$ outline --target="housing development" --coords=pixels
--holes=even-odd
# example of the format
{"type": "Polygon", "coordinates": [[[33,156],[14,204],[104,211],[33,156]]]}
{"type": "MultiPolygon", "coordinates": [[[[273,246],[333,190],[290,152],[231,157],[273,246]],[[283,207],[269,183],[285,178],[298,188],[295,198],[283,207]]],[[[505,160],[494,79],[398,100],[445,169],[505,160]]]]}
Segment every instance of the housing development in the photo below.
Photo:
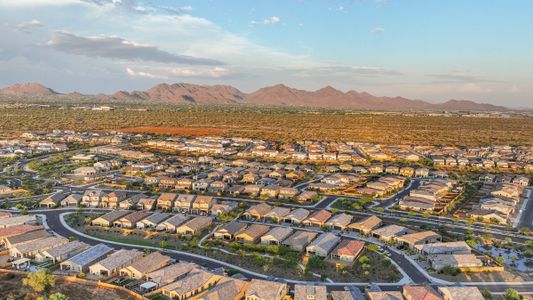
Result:
{"type": "Polygon", "coordinates": [[[58,276],[73,276],[79,280],[104,282],[142,298],[159,299],[283,299],[287,297],[307,299],[423,299],[428,295],[440,299],[465,299],[509,290],[528,291],[531,271],[533,196],[530,189],[533,158],[533,146],[494,146],[472,147],[387,145],[349,142],[296,141],[280,142],[245,138],[209,136],[189,137],[119,132],[80,132],[56,130],[52,132],[28,132],[1,142],[5,156],[0,223],[0,239],[4,268],[28,271],[47,270],[58,276]]]}

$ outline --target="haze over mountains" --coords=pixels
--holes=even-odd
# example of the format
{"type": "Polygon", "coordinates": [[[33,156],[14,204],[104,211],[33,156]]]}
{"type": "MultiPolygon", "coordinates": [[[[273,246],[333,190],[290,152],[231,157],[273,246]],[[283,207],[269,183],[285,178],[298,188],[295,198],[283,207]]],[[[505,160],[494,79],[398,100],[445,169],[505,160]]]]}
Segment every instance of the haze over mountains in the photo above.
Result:
{"type": "Polygon", "coordinates": [[[109,95],[102,94],[92,95],[83,95],[79,93],[62,94],[40,84],[36,83],[22,83],[0,89],[0,95],[25,98],[44,98],[68,100],[68,99],[91,98],[102,101],[119,101],[123,102],[138,101],[152,103],[201,104],[235,104],[268,105],[299,107],[339,108],[363,110],[466,110],[489,111],[504,111],[505,107],[464,100],[451,100],[439,104],[435,104],[420,100],[416,100],[399,97],[378,97],[365,92],[350,91],[344,92],[328,86],[315,91],[309,91],[292,88],[281,84],[262,88],[252,93],[245,93],[231,86],[225,85],[200,85],[184,83],[167,84],[165,83],[157,85],[145,91],[119,91],[109,95]]]}

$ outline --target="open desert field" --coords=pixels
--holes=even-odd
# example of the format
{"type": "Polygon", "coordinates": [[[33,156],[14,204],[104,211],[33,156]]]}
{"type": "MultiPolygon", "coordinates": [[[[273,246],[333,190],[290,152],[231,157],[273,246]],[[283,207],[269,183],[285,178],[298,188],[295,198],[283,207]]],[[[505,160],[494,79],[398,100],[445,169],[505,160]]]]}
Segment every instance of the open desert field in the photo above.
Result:
{"type": "Polygon", "coordinates": [[[533,144],[533,119],[524,117],[496,118],[436,117],[432,116],[380,115],[366,113],[354,114],[340,112],[297,112],[287,109],[249,108],[230,108],[196,107],[192,109],[176,106],[168,106],[146,111],[128,111],[117,109],[113,111],[91,111],[49,108],[10,108],[0,109],[0,114],[7,117],[0,119],[0,130],[6,135],[16,136],[25,131],[43,131],[55,129],[86,130],[117,130],[124,129],[131,132],[145,132],[166,134],[199,135],[226,135],[286,141],[307,139],[329,141],[355,141],[388,144],[449,145],[485,145],[492,144],[529,145],[533,144]]]}

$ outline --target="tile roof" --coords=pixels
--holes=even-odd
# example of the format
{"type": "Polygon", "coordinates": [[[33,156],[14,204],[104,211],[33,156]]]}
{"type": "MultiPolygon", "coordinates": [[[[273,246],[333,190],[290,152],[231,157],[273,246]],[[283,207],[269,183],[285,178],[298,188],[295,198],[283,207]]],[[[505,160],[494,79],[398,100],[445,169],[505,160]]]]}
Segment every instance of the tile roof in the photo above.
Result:
{"type": "Polygon", "coordinates": [[[363,250],[365,243],[366,242],[356,240],[352,240],[344,239],[339,244],[333,251],[334,254],[341,256],[357,256],[363,250]]]}
{"type": "Polygon", "coordinates": [[[50,257],[57,257],[72,253],[75,251],[82,251],[88,248],[89,246],[88,244],[78,241],[73,241],[68,243],[54,247],[45,251],[50,257]]]}
{"type": "Polygon", "coordinates": [[[138,271],[143,274],[154,271],[160,267],[161,265],[170,260],[170,257],[162,254],[156,251],[149,254],[135,261],[127,267],[138,271]]]}
{"type": "Polygon", "coordinates": [[[446,299],[453,300],[485,300],[481,293],[477,287],[438,287],[438,290],[443,294],[446,299]]]}
{"type": "Polygon", "coordinates": [[[297,231],[282,242],[284,244],[292,246],[305,246],[311,242],[318,234],[319,233],[307,231],[298,230],[300,231],[297,231]]]}
{"type": "Polygon", "coordinates": [[[311,285],[296,284],[294,288],[294,300],[307,300],[311,299],[316,300],[327,300],[327,291],[325,286],[311,285]]]}
{"type": "Polygon", "coordinates": [[[193,263],[176,263],[155,271],[146,274],[147,278],[161,286],[161,285],[165,285],[175,281],[177,278],[181,277],[190,272],[197,266],[193,263]]]}
{"type": "Polygon", "coordinates": [[[131,250],[121,249],[112,254],[101,261],[97,263],[99,265],[108,270],[114,270],[121,267],[125,264],[132,260],[136,259],[142,255],[141,251],[133,249],[131,250]]]}
{"type": "Polygon", "coordinates": [[[6,243],[10,244],[11,245],[15,245],[29,242],[35,240],[41,239],[44,238],[49,237],[52,235],[49,233],[44,229],[42,230],[32,231],[19,235],[6,238],[6,243]]]}
{"type": "Polygon", "coordinates": [[[195,269],[188,274],[185,278],[181,279],[163,287],[162,289],[174,292],[181,295],[199,288],[206,284],[209,281],[216,275],[212,273],[198,269],[195,269]]]}
{"type": "Polygon", "coordinates": [[[441,300],[443,299],[432,287],[428,286],[420,286],[408,285],[404,285],[403,288],[403,294],[412,298],[412,300],[441,300]]]}
{"type": "Polygon", "coordinates": [[[18,225],[4,228],[0,228],[0,238],[14,236],[23,234],[41,229],[43,229],[43,227],[41,226],[25,224],[20,224],[22,225],[18,225]]]}
{"type": "Polygon", "coordinates": [[[266,300],[272,300],[276,299],[279,292],[284,286],[285,288],[287,284],[257,279],[252,279],[249,287],[245,294],[246,297],[254,295],[258,298],[266,300]]]}
{"type": "Polygon", "coordinates": [[[339,243],[340,239],[341,238],[336,235],[331,233],[324,233],[320,235],[307,247],[316,247],[324,250],[328,252],[339,243]]]}

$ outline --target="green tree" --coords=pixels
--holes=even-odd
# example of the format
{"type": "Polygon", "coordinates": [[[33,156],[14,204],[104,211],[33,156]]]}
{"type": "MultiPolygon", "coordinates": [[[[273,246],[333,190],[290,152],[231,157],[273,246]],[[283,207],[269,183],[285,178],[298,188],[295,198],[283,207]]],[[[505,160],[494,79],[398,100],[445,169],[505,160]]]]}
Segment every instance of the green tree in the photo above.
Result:
{"type": "Polygon", "coordinates": [[[367,247],[368,250],[373,251],[374,251],[374,252],[378,250],[379,248],[377,245],[373,244],[369,244],[367,247]]]}
{"type": "Polygon", "coordinates": [[[51,294],[48,299],[49,300],[69,300],[69,297],[59,292],[57,292],[52,294],[51,294]]]}
{"type": "Polygon", "coordinates": [[[312,269],[319,269],[323,267],[324,266],[324,262],[322,258],[316,255],[313,255],[308,259],[307,268],[312,269]]]}
{"type": "Polygon", "coordinates": [[[55,286],[55,278],[50,274],[49,274],[47,270],[42,269],[35,272],[30,273],[24,278],[22,280],[23,285],[30,287],[33,291],[40,294],[55,286]]]}
{"type": "Polygon", "coordinates": [[[158,243],[158,244],[160,248],[167,248],[168,246],[168,242],[165,240],[163,240],[158,243]]]}
{"type": "Polygon", "coordinates": [[[364,255],[359,258],[359,262],[362,264],[367,264],[371,261],[370,260],[367,256],[364,255]]]}
{"type": "Polygon", "coordinates": [[[518,292],[517,290],[510,288],[506,290],[505,289],[504,297],[505,299],[510,300],[518,300],[522,299],[522,297],[518,292]]]}
{"type": "Polygon", "coordinates": [[[489,299],[492,298],[492,293],[486,288],[484,288],[480,290],[481,293],[485,299],[489,299]]]}
{"type": "Polygon", "coordinates": [[[519,230],[520,233],[523,234],[528,234],[530,231],[531,230],[527,227],[521,227],[519,230]]]}

